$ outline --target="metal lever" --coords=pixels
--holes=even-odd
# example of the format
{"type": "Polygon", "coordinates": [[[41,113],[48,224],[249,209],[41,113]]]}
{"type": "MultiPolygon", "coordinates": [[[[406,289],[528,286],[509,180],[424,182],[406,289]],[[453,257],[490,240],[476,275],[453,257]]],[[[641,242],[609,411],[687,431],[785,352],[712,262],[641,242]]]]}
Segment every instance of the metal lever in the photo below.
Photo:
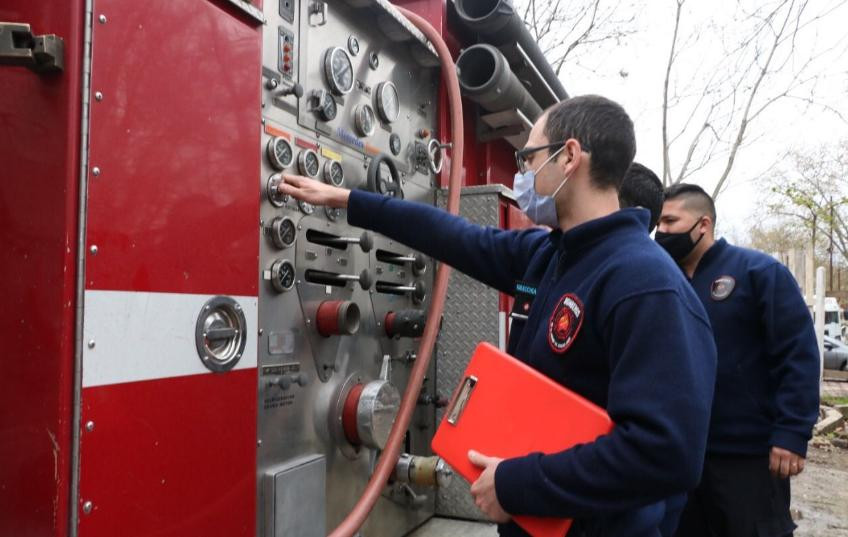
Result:
{"type": "Polygon", "coordinates": [[[394,284],[386,282],[378,281],[376,285],[377,292],[384,293],[398,294],[411,293],[413,300],[417,303],[423,302],[426,296],[426,288],[422,281],[416,281],[414,285],[404,286],[394,284]]]}
{"type": "Polygon", "coordinates": [[[354,244],[358,244],[364,253],[368,253],[372,249],[373,245],[373,240],[370,234],[364,231],[360,237],[341,237],[332,240],[338,243],[354,244]]]}
{"type": "Polygon", "coordinates": [[[358,237],[341,237],[315,230],[309,229],[306,233],[306,237],[308,241],[313,243],[340,249],[345,249],[348,244],[358,244],[364,253],[368,253],[373,247],[373,239],[368,232],[364,232],[358,237]]]}
{"type": "Polygon", "coordinates": [[[238,334],[238,330],[235,328],[215,328],[207,331],[205,334],[206,339],[211,341],[222,340],[230,339],[234,337],[238,334]]]}
{"type": "Polygon", "coordinates": [[[316,1],[310,4],[309,11],[309,26],[322,26],[327,23],[328,11],[328,6],[327,2],[323,1],[316,1]],[[313,15],[321,15],[321,21],[316,24],[313,24],[312,19],[313,15]]]}
{"type": "Polygon", "coordinates": [[[358,282],[363,290],[369,290],[372,284],[372,279],[367,269],[364,269],[359,275],[349,274],[341,274],[311,269],[307,269],[304,275],[306,280],[311,283],[316,283],[324,285],[339,285],[344,286],[346,281],[358,282]]]}
{"type": "Polygon", "coordinates": [[[359,275],[339,274],[337,277],[341,280],[351,281],[359,283],[361,288],[364,290],[368,290],[371,286],[371,279],[370,275],[367,270],[363,270],[359,275]]]}
{"type": "Polygon", "coordinates": [[[443,166],[444,158],[444,148],[452,147],[452,144],[440,144],[438,140],[432,138],[427,145],[428,164],[433,173],[440,173],[443,166]]]}
{"type": "Polygon", "coordinates": [[[290,95],[294,95],[298,100],[302,97],[304,93],[303,87],[298,83],[294,83],[277,92],[277,97],[282,97],[290,95]]]}
{"type": "Polygon", "coordinates": [[[33,35],[29,24],[0,22],[0,65],[24,66],[37,73],[44,74],[61,72],[64,68],[64,40],[54,34],[47,34],[39,36],[33,35]]]}
{"type": "Polygon", "coordinates": [[[411,263],[414,275],[419,275],[424,273],[426,268],[426,261],[423,255],[419,254],[413,254],[415,255],[401,256],[400,255],[391,257],[391,259],[387,258],[385,260],[390,262],[401,263],[411,263]]]}

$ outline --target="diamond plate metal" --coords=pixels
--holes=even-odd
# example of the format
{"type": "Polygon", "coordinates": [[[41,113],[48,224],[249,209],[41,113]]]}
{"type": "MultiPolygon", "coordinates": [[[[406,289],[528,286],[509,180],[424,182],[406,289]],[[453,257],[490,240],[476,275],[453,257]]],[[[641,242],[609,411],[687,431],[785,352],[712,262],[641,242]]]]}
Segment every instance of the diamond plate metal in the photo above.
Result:
{"type": "Polygon", "coordinates": [[[431,519],[419,528],[406,537],[437,537],[452,536],[475,537],[497,537],[497,525],[490,523],[472,522],[435,517],[431,519]]]}
{"type": "MultiPolygon", "coordinates": [[[[436,365],[436,379],[437,393],[449,398],[459,383],[472,353],[479,342],[484,341],[497,345],[499,340],[499,292],[455,270],[449,284],[442,328],[437,344],[436,365]]],[[[499,197],[502,193],[500,189],[489,187],[471,187],[463,189],[461,193],[460,214],[472,222],[487,226],[500,227],[499,197]]],[[[470,485],[457,474],[448,487],[439,488],[436,500],[436,515],[475,520],[487,520],[483,514],[474,504],[469,491],[470,485]]],[[[447,200],[446,191],[437,191],[437,204],[444,209],[447,200]]],[[[437,424],[441,422],[443,409],[437,413],[437,424]]]]}

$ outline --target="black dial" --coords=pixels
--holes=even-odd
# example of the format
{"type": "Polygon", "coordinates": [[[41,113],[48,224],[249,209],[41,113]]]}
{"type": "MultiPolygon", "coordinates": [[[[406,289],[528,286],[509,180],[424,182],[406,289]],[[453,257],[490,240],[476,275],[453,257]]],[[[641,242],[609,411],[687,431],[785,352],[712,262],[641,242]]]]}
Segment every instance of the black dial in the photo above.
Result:
{"type": "Polygon", "coordinates": [[[402,148],[402,144],[400,136],[395,133],[392,133],[389,140],[390,149],[393,155],[398,156],[400,153],[402,148]]]}
{"type": "Polygon", "coordinates": [[[332,121],[337,116],[338,108],[334,97],[328,92],[324,90],[319,90],[312,95],[312,110],[324,121],[332,121]]]}
{"type": "Polygon", "coordinates": [[[289,247],[295,242],[296,236],[296,230],[294,222],[290,219],[286,217],[275,217],[268,228],[268,232],[272,241],[276,247],[281,249],[289,247]]]}
{"type": "Polygon", "coordinates": [[[300,209],[304,214],[311,215],[314,211],[314,207],[315,206],[310,203],[303,201],[298,201],[298,205],[300,209]]]}
{"type": "Polygon", "coordinates": [[[293,158],[293,151],[291,145],[286,139],[279,137],[274,137],[268,142],[267,149],[267,155],[270,163],[273,168],[280,171],[292,164],[293,158]]]}
{"type": "Polygon", "coordinates": [[[358,56],[360,49],[360,45],[358,40],[355,36],[351,35],[348,39],[348,50],[352,56],[358,56]]]}
{"type": "Polygon", "coordinates": [[[325,207],[325,213],[329,220],[334,221],[338,220],[341,216],[341,209],[332,207],[325,207]]]}
{"type": "Polygon", "coordinates": [[[391,123],[398,119],[399,113],[399,100],[397,88],[392,82],[383,82],[377,85],[376,96],[376,100],[377,110],[381,118],[384,122],[391,123]]]}
{"type": "Polygon", "coordinates": [[[318,176],[320,164],[316,153],[310,149],[306,149],[298,155],[298,168],[301,174],[314,178],[318,176]]]}
{"type": "Polygon", "coordinates": [[[374,133],[376,120],[374,112],[370,105],[364,104],[358,106],[355,111],[355,126],[361,137],[366,137],[371,135],[374,133]]]}
{"type": "Polygon", "coordinates": [[[277,291],[282,292],[289,290],[293,287],[295,280],[295,269],[291,262],[287,260],[276,260],[271,268],[271,284],[277,291]]]}
{"type": "Polygon", "coordinates": [[[347,94],[352,90],[354,79],[351,59],[346,50],[339,47],[334,47],[327,50],[325,54],[324,65],[324,70],[328,85],[333,92],[340,95],[347,94]]]}
{"type": "Polygon", "coordinates": [[[340,163],[334,160],[327,160],[324,165],[323,170],[324,181],[338,187],[342,186],[344,182],[344,171],[340,163]]]}
{"type": "Polygon", "coordinates": [[[369,65],[372,70],[376,70],[379,66],[380,62],[378,54],[375,52],[371,52],[369,56],[369,65]]]}

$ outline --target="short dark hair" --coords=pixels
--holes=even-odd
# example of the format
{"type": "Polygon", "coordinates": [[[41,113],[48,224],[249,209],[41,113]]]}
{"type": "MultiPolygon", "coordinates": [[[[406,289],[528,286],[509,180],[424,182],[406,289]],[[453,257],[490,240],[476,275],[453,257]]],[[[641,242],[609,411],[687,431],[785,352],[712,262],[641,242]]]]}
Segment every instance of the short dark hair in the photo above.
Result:
{"type": "Polygon", "coordinates": [[[591,156],[590,176],[595,186],[604,189],[611,188],[620,189],[625,173],[632,162],[636,151],[635,133],[632,121],[623,108],[617,103],[609,99],[596,95],[585,95],[567,99],[552,106],[546,111],[547,117],[544,132],[550,142],[563,141],[572,138],[578,140],[585,150],[590,152],[591,156]]]}
{"type": "Polygon", "coordinates": [[[662,183],[658,177],[652,170],[637,162],[633,162],[625,174],[623,182],[619,191],[619,201],[622,208],[633,207],[642,207],[650,211],[650,218],[649,231],[654,229],[661,214],[664,196],[662,183]]]}
{"type": "Polygon", "coordinates": [[[684,200],[684,206],[688,209],[695,212],[699,212],[703,215],[709,215],[714,226],[716,222],[716,210],[713,198],[701,187],[695,184],[679,183],[666,188],[664,195],[664,200],[680,199],[684,200]]]}

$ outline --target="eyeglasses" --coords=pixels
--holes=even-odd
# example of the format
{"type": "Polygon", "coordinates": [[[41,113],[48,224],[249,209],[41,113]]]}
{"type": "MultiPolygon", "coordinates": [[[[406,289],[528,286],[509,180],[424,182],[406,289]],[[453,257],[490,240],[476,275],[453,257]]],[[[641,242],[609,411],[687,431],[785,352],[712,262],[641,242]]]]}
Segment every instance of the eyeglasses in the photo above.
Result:
{"type": "MultiPolygon", "coordinates": [[[[524,148],[515,152],[515,156],[517,168],[522,174],[527,172],[527,160],[532,154],[542,150],[549,150],[553,148],[557,148],[563,146],[565,142],[557,142],[555,143],[549,144],[542,146],[524,148]]],[[[589,153],[591,152],[587,145],[582,145],[582,151],[589,153]]]]}

